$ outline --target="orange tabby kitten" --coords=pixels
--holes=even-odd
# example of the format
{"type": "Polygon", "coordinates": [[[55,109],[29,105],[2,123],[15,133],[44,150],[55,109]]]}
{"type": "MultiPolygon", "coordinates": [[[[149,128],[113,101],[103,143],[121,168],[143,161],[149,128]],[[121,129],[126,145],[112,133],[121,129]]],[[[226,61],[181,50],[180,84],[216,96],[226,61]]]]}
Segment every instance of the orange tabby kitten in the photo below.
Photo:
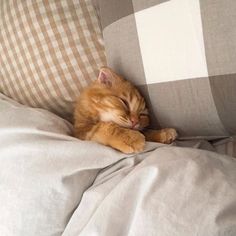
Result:
{"type": "Polygon", "coordinates": [[[147,110],[144,99],[132,84],[115,73],[109,67],[102,67],[97,80],[95,81],[82,92],[77,102],[74,115],[75,123],[75,136],[80,139],[85,140],[92,140],[102,144],[110,146],[125,153],[141,152],[144,148],[145,140],[166,143],[170,143],[176,139],[177,135],[175,129],[149,130],[141,131],[150,124],[147,110]]]}

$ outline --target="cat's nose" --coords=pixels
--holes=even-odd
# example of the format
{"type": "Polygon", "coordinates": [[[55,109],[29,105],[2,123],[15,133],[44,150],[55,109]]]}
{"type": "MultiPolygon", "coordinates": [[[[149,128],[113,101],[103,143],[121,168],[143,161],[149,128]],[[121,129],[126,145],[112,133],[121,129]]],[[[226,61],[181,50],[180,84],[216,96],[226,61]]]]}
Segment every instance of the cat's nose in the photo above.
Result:
{"type": "Polygon", "coordinates": [[[131,119],[132,127],[133,129],[137,124],[138,126],[139,121],[137,117],[133,116],[131,116],[130,121],[131,119]]]}

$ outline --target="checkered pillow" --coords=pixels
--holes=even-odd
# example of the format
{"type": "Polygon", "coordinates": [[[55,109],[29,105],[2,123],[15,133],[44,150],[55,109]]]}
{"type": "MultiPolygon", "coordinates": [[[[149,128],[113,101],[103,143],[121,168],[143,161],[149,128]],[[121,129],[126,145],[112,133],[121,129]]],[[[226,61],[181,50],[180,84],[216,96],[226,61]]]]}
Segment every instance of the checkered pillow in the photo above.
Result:
{"type": "Polygon", "coordinates": [[[102,36],[97,17],[96,12],[92,4],[92,0],[63,0],[59,1],[55,0],[46,1],[42,0],[35,1],[31,0],[20,0],[16,1],[12,0],[2,0],[0,6],[0,91],[10,97],[22,103],[35,107],[45,108],[55,112],[65,117],[71,115],[73,107],[73,103],[80,92],[85,86],[97,77],[99,67],[105,64],[105,57],[102,36]]]}
{"type": "Polygon", "coordinates": [[[163,127],[176,127],[182,136],[225,136],[236,134],[236,13],[236,0],[153,0],[149,1],[139,0],[100,0],[100,5],[104,38],[108,63],[112,68],[136,84],[150,102],[150,107],[153,111],[153,115],[157,125],[163,127]]]}

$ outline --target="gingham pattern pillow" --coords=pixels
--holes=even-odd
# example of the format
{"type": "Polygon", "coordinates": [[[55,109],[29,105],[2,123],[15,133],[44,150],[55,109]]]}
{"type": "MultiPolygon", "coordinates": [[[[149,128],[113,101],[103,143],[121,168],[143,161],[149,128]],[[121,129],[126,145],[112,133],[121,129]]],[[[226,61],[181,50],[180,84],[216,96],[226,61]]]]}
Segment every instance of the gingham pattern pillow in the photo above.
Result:
{"type": "Polygon", "coordinates": [[[97,77],[99,67],[106,64],[102,36],[101,31],[95,9],[92,4],[92,0],[52,0],[48,1],[42,0],[37,1],[29,0],[2,0],[0,6],[0,91],[8,96],[13,98],[21,103],[35,107],[45,108],[55,112],[65,117],[71,115],[73,108],[73,103],[80,92],[85,86],[97,77]]]}
{"type": "Polygon", "coordinates": [[[236,13],[236,0],[230,0],[153,0],[149,1],[137,0],[118,1],[114,0],[100,0],[100,5],[104,39],[108,63],[112,68],[136,84],[150,102],[150,107],[153,111],[154,119],[157,126],[166,127],[176,127],[182,136],[225,136],[236,134],[236,13]]]}

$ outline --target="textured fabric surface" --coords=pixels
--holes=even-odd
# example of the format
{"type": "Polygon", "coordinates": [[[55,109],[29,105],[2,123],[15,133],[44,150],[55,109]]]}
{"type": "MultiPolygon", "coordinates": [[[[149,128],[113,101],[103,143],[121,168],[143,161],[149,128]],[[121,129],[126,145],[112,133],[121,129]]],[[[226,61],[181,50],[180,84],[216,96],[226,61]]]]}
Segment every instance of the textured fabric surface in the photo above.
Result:
{"type": "MultiPolygon", "coordinates": [[[[79,236],[126,236],[130,235],[141,236],[147,235],[164,236],[187,236],[191,235],[208,236],[236,236],[236,159],[210,152],[191,148],[174,147],[155,143],[147,143],[144,153],[128,156],[105,146],[91,142],[78,140],[70,136],[72,128],[69,123],[53,114],[44,110],[21,106],[0,94],[0,203],[0,236],[79,236]]],[[[188,142],[188,146],[192,146],[209,149],[207,142],[192,143],[188,142]]]]}
{"type": "Polygon", "coordinates": [[[102,36],[96,12],[94,8],[91,0],[65,0],[59,1],[55,0],[45,1],[20,0],[16,1],[12,0],[2,0],[0,6],[0,91],[20,102],[31,106],[45,108],[66,117],[72,113],[73,103],[80,92],[85,86],[97,77],[99,67],[106,64],[102,36]]]}
{"type": "Polygon", "coordinates": [[[215,151],[221,154],[223,154],[231,156],[236,158],[236,137],[232,137],[218,141],[213,142],[213,145],[215,149],[215,151]]]}
{"type": "Polygon", "coordinates": [[[91,186],[100,169],[110,165],[124,157],[124,155],[113,150],[94,143],[81,141],[69,136],[73,132],[70,123],[51,113],[43,109],[29,108],[18,104],[0,94],[0,176],[0,236],[61,236],[74,210],[78,205],[85,190],[91,186]]]}
{"type": "Polygon", "coordinates": [[[235,168],[236,160],[210,152],[193,149],[173,147],[159,147],[159,148],[139,156],[124,159],[101,171],[91,187],[84,193],[79,206],[75,211],[65,230],[63,236],[88,236],[92,235],[115,236],[126,236],[130,235],[141,236],[145,235],[162,236],[187,236],[192,235],[207,236],[220,236],[225,235],[230,236],[234,236],[236,232],[236,210],[235,205],[236,201],[235,196],[236,187],[235,182],[235,168]]]}
{"type": "Polygon", "coordinates": [[[116,1],[112,0],[99,0],[101,13],[101,19],[108,63],[112,68],[136,84],[147,99],[152,110],[153,122],[157,127],[175,127],[182,136],[227,136],[236,134],[236,52],[236,2],[232,0],[153,0],[149,1],[139,0],[116,1]]]}

